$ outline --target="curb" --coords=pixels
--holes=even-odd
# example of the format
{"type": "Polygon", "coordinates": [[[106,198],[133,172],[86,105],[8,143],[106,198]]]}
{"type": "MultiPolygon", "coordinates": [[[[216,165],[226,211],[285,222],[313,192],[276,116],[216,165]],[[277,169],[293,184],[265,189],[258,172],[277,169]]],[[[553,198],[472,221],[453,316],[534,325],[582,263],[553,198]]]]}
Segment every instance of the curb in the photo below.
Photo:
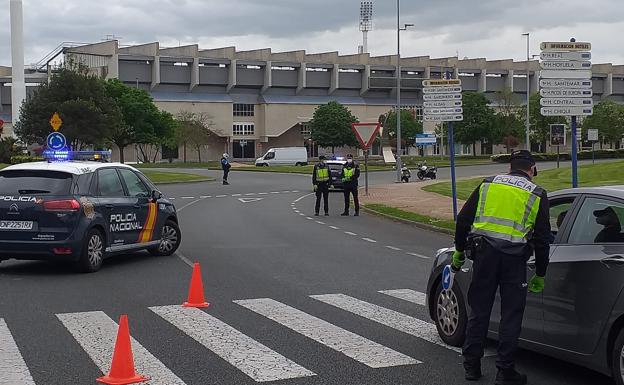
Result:
{"type": "Polygon", "coordinates": [[[411,225],[417,227],[421,229],[452,236],[456,233],[449,229],[439,227],[431,225],[409,220],[393,216],[376,211],[368,208],[362,205],[361,208],[364,211],[370,214],[383,218],[406,224],[411,225]]]}

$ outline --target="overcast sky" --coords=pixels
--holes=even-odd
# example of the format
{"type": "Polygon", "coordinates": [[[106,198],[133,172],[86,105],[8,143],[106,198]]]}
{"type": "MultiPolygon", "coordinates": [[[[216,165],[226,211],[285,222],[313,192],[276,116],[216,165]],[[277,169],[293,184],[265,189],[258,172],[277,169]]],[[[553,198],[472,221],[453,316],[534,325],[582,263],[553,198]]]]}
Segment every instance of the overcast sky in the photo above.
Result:
{"type": "MultiPolygon", "coordinates": [[[[122,46],[159,41],[163,47],[198,43],[201,48],[214,48],[233,45],[242,50],[271,47],[274,52],[303,49],[309,52],[338,51],[342,54],[355,54],[362,35],[358,30],[359,0],[50,0],[24,0],[25,60],[27,64],[36,62],[63,42],[97,42],[112,34],[118,37],[122,46]]],[[[401,23],[415,23],[415,28],[402,34],[402,55],[440,57],[453,56],[495,59],[512,58],[518,60],[526,58],[526,44],[523,32],[531,32],[531,54],[539,53],[539,41],[567,40],[573,36],[579,41],[592,42],[593,63],[610,62],[624,65],[624,6],[620,0],[403,0],[401,6],[401,23]]],[[[396,0],[374,0],[374,30],[369,35],[369,50],[372,55],[396,54],[396,0]]],[[[0,65],[10,65],[10,31],[9,0],[3,0],[0,11],[0,65]]]]}

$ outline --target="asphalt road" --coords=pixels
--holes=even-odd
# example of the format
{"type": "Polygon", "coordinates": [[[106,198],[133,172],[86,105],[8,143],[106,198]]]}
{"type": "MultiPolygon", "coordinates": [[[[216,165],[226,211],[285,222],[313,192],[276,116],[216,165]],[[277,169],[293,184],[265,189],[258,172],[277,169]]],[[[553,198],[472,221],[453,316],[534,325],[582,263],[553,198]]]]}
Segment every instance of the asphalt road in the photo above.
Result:
{"type": "MultiPolygon", "coordinates": [[[[107,260],[100,273],[78,276],[67,266],[41,262],[4,261],[0,270],[0,360],[0,384],[9,385],[39,385],[91,384],[108,368],[112,343],[120,314],[128,314],[133,338],[140,344],[133,347],[138,370],[152,378],[149,384],[253,384],[265,382],[287,385],[333,385],[464,384],[459,353],[438,343],[425,307],[379,292],[409,288],[417,303],[424,289],[435,250],[452,244],[451,238],[372,216],[342,217],[342,194],[331,193],[331,216],[313,217],[309,176],[238,172],[230,174],[231,186],[209,183],[162,186],[163,193],[174,199],[179,212],[184,241],[177,256],[157,258],[144,254],[121,256],[107,260]],[[212,305],[204,311],[182,311],[179,304],[185,300],[191,271],[190,262],[201,262],[207,299],[212,305]],[[19,381],[2,382],[11,375],[19,381]],[[6,357],[21,358],[8,362],[6,357]]],[[[591,371],[523,350],[518,359],[518,367],[529,374],[531,384],[610,384],[610,379],[591,371]]],[[[484,360],[486,379],[479,383],[492,383],[495,373],[493,356],[484,360]]],[[[373,173],[377,184],[390,173],[373,173]]]]}

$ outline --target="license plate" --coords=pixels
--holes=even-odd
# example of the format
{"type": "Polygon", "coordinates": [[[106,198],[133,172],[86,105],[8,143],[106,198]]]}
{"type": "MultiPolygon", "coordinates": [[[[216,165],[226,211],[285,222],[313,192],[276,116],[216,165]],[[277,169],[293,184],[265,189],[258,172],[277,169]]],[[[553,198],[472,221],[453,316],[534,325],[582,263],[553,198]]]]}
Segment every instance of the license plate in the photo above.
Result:
{"type": "Polygon", "coordinates": [[[34,222],[32,221],[0,221],[0,230],[32,230],[34,222]]]}

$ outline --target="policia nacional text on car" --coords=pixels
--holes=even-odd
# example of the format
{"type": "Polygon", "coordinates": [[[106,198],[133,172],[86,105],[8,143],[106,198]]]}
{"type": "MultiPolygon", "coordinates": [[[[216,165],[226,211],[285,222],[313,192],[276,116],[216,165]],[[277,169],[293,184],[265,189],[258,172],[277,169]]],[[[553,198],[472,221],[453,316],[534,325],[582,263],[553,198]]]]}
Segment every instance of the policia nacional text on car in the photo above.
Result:
{"type": "Polygon", "coordinates": [[[498,369],[495,384],[500,385],[526,384],[528,378],[515,370],[514,363],[526,302],[527,290],[534,293],[542,292],[549,258],[550,225],[549,220],[549,204],[546,191],[531,181],[537,173],[534,159],[529,151],[522,150],[511,153],[511,170],[509,174],[487,178],[472,194],[458,215],[455,238],[456,251],[453,255],[452,268],[458,272],[465,262],[464,253],[473,261],[472,279],[468,294],[470,310],[463,349],[465,375],[467,380],[477,380],[482,376],[480,362],[484,354],[483,345],[486,338],[491,312],[497,289],[500,289],[501,303],[501,317],[499,335],[498,355],[496,365],[498,369]],[[527,285],[526,263],[534,252],[536,261],[536,272],[527,285]]]}

